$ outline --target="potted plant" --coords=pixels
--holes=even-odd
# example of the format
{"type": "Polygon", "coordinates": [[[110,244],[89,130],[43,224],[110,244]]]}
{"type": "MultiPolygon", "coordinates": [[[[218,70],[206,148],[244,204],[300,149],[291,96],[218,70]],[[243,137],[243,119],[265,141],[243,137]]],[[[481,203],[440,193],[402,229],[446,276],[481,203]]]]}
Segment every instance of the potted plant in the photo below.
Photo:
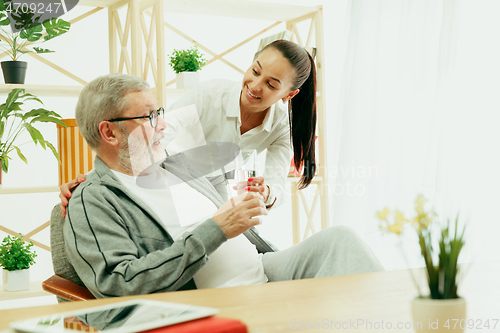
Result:
{"type": "Polygon", "coordinates": [[[19,237],[11,237],[10,235],[4,238],[2,243],[0,246],[0,265],[3,270],[3,282],[4,290],[9,291],[16,291],[29,289],[30,282],[29,269],[35,262],[34,258],[37,256],[36,252],[31,250],[33,244],[32,242],[28,243],[22,239],[23,235],[19,233],[19,237]]]}
{"type": "MultiPolygon", "coordinates": [[[[67,127],[65,123],[60,120],[61,116],[55,112],[41,108],[36,108],[24,113],[21,107],[27,101],[33,100],[43,105],[42,101],[35,96],[25,92],[25,89],[16,88],[10,92],[5,102],[0,105],[0,164],[1,168],[0,175],[3,170],[6,174],[8,171],[10,155],[15,150],[17,154],[27,165],[27,159],[22,153],[19,147],[25,143],[16,146],[15,144],[21,134],[26,131],[30,134],[32,142],[40,145],[44,149],[49,148],[60,163],[60,159],[56,150],[52,144],[45,140],[40,131],[34,127],[34,124],[41,122],[46,123],[55,123],[67,127]]],[[[0,176],[0,187],[1,185],[1,174],[0,176]]]]}
{"type": "Polygon", "coordinates": [[[55,18],[49,18],[40,23],[41,15],[35,17],[35,12],[28,7],[14,6],[11,0],[0,0],[0,28],[2,32],[0,33],[1,45],[13,61],[3,61],[1,64],[4,76],[5,83],[24,84],[27,66],[27,62],[18,60],[24,54],[29,52],[44,53],[48,53],[55,52],[48,49],[41,48],[36,46],[29,49],[27,47],[39,41],[42,43],[66,33],[69,29],[71,24],[63,19],[55,18]],[[11,23],[13,23],[14,29],[11,23]]]}
{"type": "Polygon", "coordinates": [[[194,87],[198,84],[200,80],[198,71],[206,64],[206,60],[195,45],[189,49],[183,50],[176,50],[175,48],[170,58],[170,65],[176,74],[176,85],[178,89],[189,89],[194,87]]]}
{"type": "Polygon", "coordinates": [[[466,301],[458,295],[458,285],[457,276],[459,272],[458,259],[465,242],[464,238],[465,226],[460,228],[458,214],[452,223],[449,218],[444,226],[440,226],[436,221],[436,213],[432,210],[425,211],[424,206],[427,200],[422,195],[418,195],[415,201],[416,216],[408,220],[401,211],[395,210],[393,222],[388,221],[391,211],[387,208],[376,213],[380,222],[379,227],[385,232],[401,236],[408,230],[417,234],[420,251],[425,263],[425,269],[429,294],[423,293],[411,269],[410,272],[419,294],[412,302],[413,321],[422,323],[421,329],[417,329],[418,332],[463,332],[466,326],[466,301]]]}

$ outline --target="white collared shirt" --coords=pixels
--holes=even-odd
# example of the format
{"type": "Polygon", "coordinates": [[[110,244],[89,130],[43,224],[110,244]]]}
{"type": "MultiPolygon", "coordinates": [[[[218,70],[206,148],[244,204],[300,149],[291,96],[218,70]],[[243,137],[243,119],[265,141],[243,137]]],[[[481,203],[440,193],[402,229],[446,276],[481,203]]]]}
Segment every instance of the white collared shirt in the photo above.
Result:
{"type": "Polygon", "coordinates": [[[266,204],[271,204],[276,199],[275,206],[283,202],[283,193],[292,155],[287,105],[281,101],[274,104],[267,113],[261,125],[242,134],[240,131],[241,123],[240,106],[241,82],[218,79],[202,83],[182,97],[171,106],[169,111],[180,109],[195,104],[199,118],[187,123],[175,121],[174,117],[169,117],[169,112],[165,116],[166,123],[171,124],[176,132],[184,130],[185,134],[177,136],[168,146],[169,153],[179,152],[211,142],[228,142],[236,144],[242,149],[256,149],[258,154],[267,148],[265,167],[263,176],[270,189],[270,194],[266,204]],[[201,128],[203,132],[205,143],[196,133],[201,128]]]}

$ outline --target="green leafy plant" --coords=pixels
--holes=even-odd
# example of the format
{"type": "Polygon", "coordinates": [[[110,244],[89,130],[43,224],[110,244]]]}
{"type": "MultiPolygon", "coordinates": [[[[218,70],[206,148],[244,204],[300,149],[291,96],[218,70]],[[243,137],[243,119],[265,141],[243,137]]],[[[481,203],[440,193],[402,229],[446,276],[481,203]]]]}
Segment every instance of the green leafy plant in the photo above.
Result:
{"type": "Polygon", "coordinates": [[[34,246],[32,242],[27,243],[22,239],[23,235],[19,233],[20,237],[11,237],[10,235],[4,238],[2,243],[0,246],[0,266],[4,269],[10,271],[20,270],[27,269],[36,262],[34,259],[37,255],[35,251],[31,251],[31,247],[34,246]]]}
{"type": "Polygon", "coordinates": [[[33,126],[37,122],[50,123],[55,123],[67,127],[61,120],[61,116],[55,112],[41,108],[37,108],[24,113],[21,107],[26,101],[32,100],[43,104],[43,102],[35,96],[25,92],[25,89],[16,88],[11,91],[8,96],[5,103],[0,105],[0,159],[2,170],[7,173],[9,164],[9,154],[15,150],[20,158],[27,164],[28,162],[26,158],[22,153],[19,147],[25,143],[18,145],[14,145],[20,134],[26,131],[30,134],[33,143],[38,144],[44,149],[49,148],[60,164],[60,159],[56,150],[52,144],[45,140],[40,131],[33,126]]]}
{"type": "Polygon", "coordinates": [[[178,50],[174,49],[173,53],[170,56],[170,60],[169,64],[176,73],[185,72],[195,72],[201,69],[201,67],[205,65],[206,60],[195,45],[192,48],[184,50],[178,50]]]}
{"type": "MultiPolygon", "coordinates": [[[[447,220],[446,224],[439,228],[438,224],[433,221],[436,219],[436,213],[432,210],[426,211],[423,206],[427,200],[420,193],[415,200],[415,208],[416,214],[412,219],[407,219],[401,211],[395,210],[392,222],[389,220],[390,210],[386,208],[376,213],[377,218],[380,220],[379,227],[385,232],[402,236],[408,224],[412,230],[417,233],[421,254],[424,260],[430,296],[433,299],[451,299],[459,297],[457,293],[458,286],[457,277],[459,271],[458,260],[461,251],[465,244],[464,236],[465,226],[459,227],[459,217],[457,216],[454,221],[447,220]]],[[[410,271],[419,293],[419,297],[423,297],[421,290],[412,272],[410,271]]]]}
{"type": "Polygon", "coordinates": [[[59,36],[69,31],[71,24],[63,19],[57,18],[47,19],[39,23],[41,16],[35,16],[35,12],[29,8],[25,8],[14,6],[13,0],[0,0],[0,28],[2,32],[0,38],[4,42],[0,45],[6,51],[13,61],[17,60],[24,54],[29,52],[44,53],[51,53],[55,51],[38,47],[32,47],[31,51],[27,47],[34,43],[38,42],[42,43],[59,36]],[[14,33],[11,28],[11,18],[14,22],[14,27],[19,30],[14,33]]]}

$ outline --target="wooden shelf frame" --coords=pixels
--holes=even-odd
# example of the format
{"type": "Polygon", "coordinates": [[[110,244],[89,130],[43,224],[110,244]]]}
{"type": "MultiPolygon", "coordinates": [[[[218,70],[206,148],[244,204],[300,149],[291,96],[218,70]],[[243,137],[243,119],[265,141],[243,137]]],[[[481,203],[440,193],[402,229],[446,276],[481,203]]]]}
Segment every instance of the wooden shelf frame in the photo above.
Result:
{"type": "MultiPolygon", "coordinates": [[[[324,89],[323,10],[322,6],[311,7],[283,5],[249,1],[233,0],[123,0],[120,1],[107,1],[110,21],[110,57],[111,71],[122,72],[129,58],[128,72],[146,79],[148,67],[155,71],[153,58],[155,54],[158,72],[155,77],[156,95],[160,105],[166,105],[165,88],[173,84],[175,79],[165,83],[164,63],[165,65],[165,43],[163,35],[163,27],[167,28],[200,48],[212,56],[205,65],[206,66],[219,60],[243,75],[245,71],[223,58],[228,54],[284,22],[286,29],[292,31],[292,40],[306,48],[311,48],[314,38],[316,50],[317,82],[317,121],[318,149],[317,164],[318,176],[311,186],[317,186],[312,204],[309,206],[302,193],[297,190],[296,182],[292,182],[292,223],[294,244],[300,242],[300,211],[299,198],[301,198],[307,218],[304,239],[309,232],[314,233],[313,217],[319,199],[321,216],[321,229],[329,227],[328,182],[326,169],[327,153],[325,135],[326,116],[324,108],[324,89]],[[164,20],[164,12],[173,13],[183,13],[244,18],[265,19],[273,21],[269,26],[221,53],[218,54],[164,20]],[[302,39],[297,24],[309,21],[309,29],[306,37],[302,39]],[[127,13],[122,32],[117,10],[127,6],[127,13]],[[156,50],[152,50],[152,35],[156,30],[156,50]],[[151,19],[150,27],[147,31],[144,15],[148,15],[151,19]],[[142,60],[142,43],[147,46],[145,61],[142,60]],[[127,51],[129,30],[131,35],[130,39],[131,55],[127,51]],[[116,47],[118,35],[121,46],[120,52],[116,47]]],[[[92,0],[82,0],[81,5],[96,3],[92,0]]]]}
{"type": "MultiPolygon", "coordinates": [[[[55,186],[49,186],[47,187],[22,187],[16,188],[4,187],[0,187],[0,195],[4,194],[8,195],[17,194],[38,193],[59,192],[59,187],[55,186]]],[[[47,221],[27,233],[23,236],[23,240],[28,242],[32,241],[34,245],[42,249],[50,252],[50,246],[37,241],[32,238],[34,236],[39,233],[45,229],[50,226],[50,221],[47,221]]],[[[10,235],[15,236],[19,236],[19,233],[15,231],[0,224],[0,230],[10,235]]]]}
{"type": "Polygon", "coordinates": [[[322,6],[313,7],[272,4],[261,2],[237,0],[98,0],[82,0],[78,5],[99,6],[108,6],[108,13],[110,56],[110,72],[123,72],[125,68],[129,74],[133,74],[146,79],[150,68],[155,82],[154,93],[160,105],[166,105],[166,89],[176,81],[165,82],[165,47],[164,28],[169,29],[211,55],[205,67],[218,60],[242,74],[246,72],[223,57],[282,23],[292,32],[292,40],[306,48],[312,47],[314,38],[316,51],[317,83],[317,144],[318,148],[317,165],[318,174],[311,186],[316,186],[313,203],[309,206],[301,192],[297,190],[296,182],[292,182],[292,219],[294,244],[300,241],[300,209],[299,198],[301,198],[307,217],[304,239],[309,232],[314,233],[313,216],[319,201],[320,207],[322,229],[329,226],[328,187],[328,176],[326,171],[327,151],[325,138],[326,128],[326,120],[324,98],[324,89],[323,10],[322,6]],[[183,13],[213,16],[262,19],[273,21],[269,26],[219,54],[165,21],[164,13],[183,13]],[[309,28],[307,36],[301,36],[297,24],[309,21],[309,28]],[[123,23],[117,11],[124,8],[128,11],[123,23]],[[145,15],[150,17],[149,29],[146,24],[145,15]],[[144,60],[142,50],[143,42],[146,47],[144,60]],[[152,42],[156,37],[155,50],[152,42]]]}
{"type": "MultiPolygon", "coordinates": [[[[162,26],[169,29],[214,57],[207,61],[206,66],[218,60],[234,69],[242,75],[245,71],[223,58],[228,54],[282,23],[292,32],[292,40],[306,48],[310,48],[314,37],[316,50],[317,81],[318,139],[318,150],[317,163],[318,177],[311,186],[316,186],[315,197],[310,207],[301,192],[297,190],[295,181],[292,186],[292,218],[294,244],[300,240],[300,206],[298,200],[301,198],[307,217],[307,222],[304,238],[310,233],[314,233],[313,219],[318,200],[320,204],[322,229],[329,226],[328,191],[328,182],[326,169],[327,153],[325,137],[326,118],[324,108],[324,88],[323,11],[322,6],[312,7],[282,5],[248,1],[231,0],[122,0],[120,1],[105,1],[108,6],[110,22],[110,57],[111,71],[121,72],[127,66],[127,72],[145,78],[150,67],[154,73],[154,54],[156,58],[158,74],[154,77],[156,86],[156,96],[159,102],[166,106],[164,88],[174,84],[175,79],[165,83],[164,67],[159,66],[165,64],[165,47],[164,40],[161,36],[162,26]],[[164,12],[173,13],[183,13],[244,18],[266,19],[274,21],[272,24],[223,52],[218,54],[164,20],[164,12]],[[297,25],[309,20],[309,31],[304,39],[300,34],[297,25]],[[127,13],[123,31],[117,10],[127,6],[127,13]],[[150,27],[147,31],[144,17],[145,14],[151,17],[150,27]],[[152,50],[152,35],[156,31],[156,50],[152,50]],[[143,41],[147,48],[144,63],[142,59],[142,45],[143,41]],[[131,55],[127,53],[129,31],[131,55]],[[118,40],[121,45],[120,51],[116,47],[118,40]],[[139,39],[142,33],[143,39],[139,39]]],[[[86,5],[96,4],[91,0],[84,0],[79,4],[86,5]]]]}
{"type": "MultiPolygon", "coordinates": [[[[53,69],[74,80],[79,83],[82,87],[88,83],[79,77],[73,74],[67,70],[57,65],[34,52],[28,52],[27,55],[38,60],[39,61],[47,65],[53,69]]],[[[100,7],[97,7],[69,21],[72,25],[98,12],[104,8],[100,7]]],[[[13,43],[9,39],[2,35],[0,35],[0,39],[8,43],[13,43]]],[[[0,53],[0,59],[8,56],[8,52],[0,53]]],[[[34,43],[27,43],[25,47],[22,48],[23,51],[29,51],[27,47],[34,43]]],[[[43,38],[46,34],[41,36],[43,38]]]]}
{"type": "MultiPolygon", "coordinates": [[[[78,5],[96,7],[70,21],[72,25],[106,8],[108,12],[109,56],[110,72],[125,72],[147,79],[150,69],[153,74],[155,85],[152,89],[160,105],[166,105],[167,96],[181,94],[186,91],[166,88],[176,81],[166,82],[166,71],[165,38],[164,29],[168,28],[214,57],[205,64],[208,65],[219,60],[240,73],[245,72],[223,57],[280,24],[285,24],[287,29],[292,30],[292,39],[300,45],[307,48],[311,47],[315,39],[317,76],[317,138],[318,151],[317,162],[318,177],[314,179],[312,186],[316,186],[315,197],[310,207],[302,194],[302,201],[308,219],[304,236],[307,237],[309,231],[315,231],[312,221],[318,200],[320,204],[321,218],[321,228],[329,227],[328,194],[328,181],[326,169],[327,153],[325,137],[325,130],[326,119],[324,107],[324,90],[323,11],[322,6],[313,7],[272,4],[261,2],[237,0],[81,0],[78,5]],[[269,26],[221,53],[218,54],[165,21],[164,16],[165,12],[172,13],[180,13],[260,19],[273,21],[269,26]],[[306,37],[300,35],[297,24],[309,21],[309,30],[306,37]],[[127,13],[123,21],[117,13],[124,8],[127,13]],[[143,42],[146,47],[143,60],[143,42]],[[144,16],[149,16],[149,26],[144,16]]],[[[86,82],[67,71],[35,54],[29,54],[76,81],[80,84],[74,87],[23,85],[0,85],[0,93],[5,93],[16,87],[23,87],[32,92],[41,96],[77,96],[86,82]]],[[[294,236],[294,244],[300,240],[300,206],[298,201],[301,195],[296,186],[296,181],[292,181],[292,213],[294,236]]],[[[6,55],[0,53],[0,58],[6,55]]]]}
{"type": "MultiPolygon", "coordinates": [[[[20,84],[0,84],[0,94],[8,94],[12,90],[18,88],[23,88],[28,92],[34,94],[39,97],[53,96],[60,97],[78,97],[80,93],[84,86],[49,85],[20,84]]],[[[167,97],[178,97],[188,92],[188,89],[180,89],[168,88],[164,90],[167,97]]],[[[155,86],[151,89],[154,94],[158,93],[155,86]]]]}

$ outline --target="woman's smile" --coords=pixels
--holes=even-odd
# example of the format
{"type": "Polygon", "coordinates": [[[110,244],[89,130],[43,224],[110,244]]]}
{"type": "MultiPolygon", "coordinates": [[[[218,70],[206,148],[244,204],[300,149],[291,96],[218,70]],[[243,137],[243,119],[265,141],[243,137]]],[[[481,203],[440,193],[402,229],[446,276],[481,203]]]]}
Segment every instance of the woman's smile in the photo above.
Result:
{"type": "Polygon", "coordinates": [[[253,93],[252,92],[250,88],[249,89],[248,85],[246,86],[247,90],[247,96],[248,94],[250,98],[257,99],[261,99],[261,98],[253,93]]]}

